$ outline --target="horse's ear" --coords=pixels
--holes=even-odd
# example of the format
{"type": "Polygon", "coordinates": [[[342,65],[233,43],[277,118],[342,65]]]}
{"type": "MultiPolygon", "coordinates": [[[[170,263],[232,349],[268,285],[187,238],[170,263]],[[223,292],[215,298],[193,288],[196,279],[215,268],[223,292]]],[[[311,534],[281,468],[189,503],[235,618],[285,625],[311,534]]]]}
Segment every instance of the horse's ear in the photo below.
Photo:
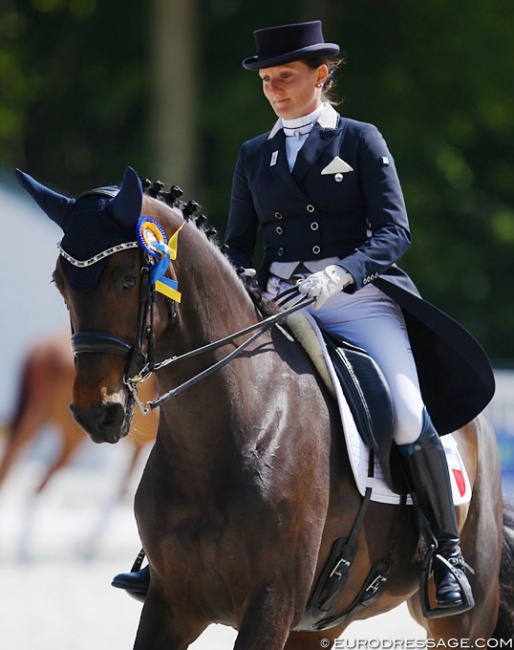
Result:
{"type": "Polygon", "coordinates": [[[51,190],[40,183],[27,174],[16,168],[16,177],[21,186],[31,195],[41,208],[48,216],[51,219],[64,230],[64,225],[70,207],[74,205],[75,201],[51,190]]]}
{"type": "Polygon", "coordinates": [[[126,168],[119,193],[112,199],[110,206],[115,219],[123,226],[135,226],[141,214],[143,194],[143,187],[138,175],[131,166],[126,168]]]}

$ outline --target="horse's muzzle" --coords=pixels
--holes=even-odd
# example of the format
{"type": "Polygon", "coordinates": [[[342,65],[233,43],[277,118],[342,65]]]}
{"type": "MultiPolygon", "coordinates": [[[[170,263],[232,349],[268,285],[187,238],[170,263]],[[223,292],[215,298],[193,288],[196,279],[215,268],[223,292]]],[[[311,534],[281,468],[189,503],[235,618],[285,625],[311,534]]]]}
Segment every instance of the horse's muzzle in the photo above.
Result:
{"type": "Polygon", "coordinates": [[[116,402],[104,404],[97,404],[91,407],[83,408],[72,403],[70,407],[75,418],[78,423],[90,436],[94,443],[99,443],[106,442],[112,444],[116,443],[129,432],[133,411],[133,405],[125,409],[123,404],[116,402]]]}

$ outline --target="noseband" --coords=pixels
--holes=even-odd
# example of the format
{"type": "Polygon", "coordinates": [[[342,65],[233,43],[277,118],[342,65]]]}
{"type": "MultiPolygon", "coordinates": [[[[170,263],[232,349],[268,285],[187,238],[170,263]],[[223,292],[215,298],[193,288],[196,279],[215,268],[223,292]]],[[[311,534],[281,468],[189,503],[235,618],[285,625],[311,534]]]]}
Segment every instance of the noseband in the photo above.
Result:
{"type": "Polygon", "coordinates": [[[119,355],[127,359],[132,351],[132,346],[128,343],[116,335],[105,332],[94,332],[85,331],[75,333],[71,338],[71,345],[73,354],[76,355],[83,353],[105,353],[119,355]]]}

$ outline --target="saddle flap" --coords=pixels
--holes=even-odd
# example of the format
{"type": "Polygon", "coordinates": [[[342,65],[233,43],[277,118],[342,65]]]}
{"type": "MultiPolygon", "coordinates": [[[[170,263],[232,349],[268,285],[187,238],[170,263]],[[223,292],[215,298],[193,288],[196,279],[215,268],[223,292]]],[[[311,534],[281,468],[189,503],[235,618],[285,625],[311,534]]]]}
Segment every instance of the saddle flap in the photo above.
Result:
{"type": "Polygon", "coordinates": [[[407,490],[399,460],[396,455],[396,447],[393,442],[394,424],[394,411],[390,389],[384,376],[378,365],[365,350],[352,345],[346,341],[329,333],[322,331],[329,355],[362,439],[374,452],[381,466],[386,482],[393,491],[403,495],[407,490]]]}
{"type": "Polygon", "coordinates": [[[372,449],[382,469],[384,479],[390,490],[398,494],[407,494],[407,489],[397,447],[393,444],[394,414],[391,395],[386,379],[377,364],[366,351],[353,345],[342,339],[322,330],[312,319],[301,311],[288,315],[286,322],[287,326],[295,338],[309,355],[317,371],[333,397],[337,399],[333,378],[326,363],[331,363],[349,407],[360,435],[365,444],[372,449]]]}

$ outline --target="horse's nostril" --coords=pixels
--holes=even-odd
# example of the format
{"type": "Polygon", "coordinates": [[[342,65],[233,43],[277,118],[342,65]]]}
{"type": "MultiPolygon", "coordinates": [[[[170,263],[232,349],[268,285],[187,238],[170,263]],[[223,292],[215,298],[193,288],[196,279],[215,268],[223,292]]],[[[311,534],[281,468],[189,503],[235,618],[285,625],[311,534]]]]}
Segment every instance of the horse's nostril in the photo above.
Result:
{"type": "Polygon", "coordinates": [[[103,408],[99,414],[97,420],[97,426],[99,429],[108,430],[120,429],[123,423],[125,414],[124,409],[121,404],[113,404],[103,408]]]}
{"type": "Polygon", "coordinates": [[[78,424],[89,434],[94,442],[104,442],[115,443],[128,432],[130,420],[125,417],[125,410],[122,404],[115,403],[106,405],[97,405],[91,408],[83,409],[72,403],[70,407],[78,424]]]}

